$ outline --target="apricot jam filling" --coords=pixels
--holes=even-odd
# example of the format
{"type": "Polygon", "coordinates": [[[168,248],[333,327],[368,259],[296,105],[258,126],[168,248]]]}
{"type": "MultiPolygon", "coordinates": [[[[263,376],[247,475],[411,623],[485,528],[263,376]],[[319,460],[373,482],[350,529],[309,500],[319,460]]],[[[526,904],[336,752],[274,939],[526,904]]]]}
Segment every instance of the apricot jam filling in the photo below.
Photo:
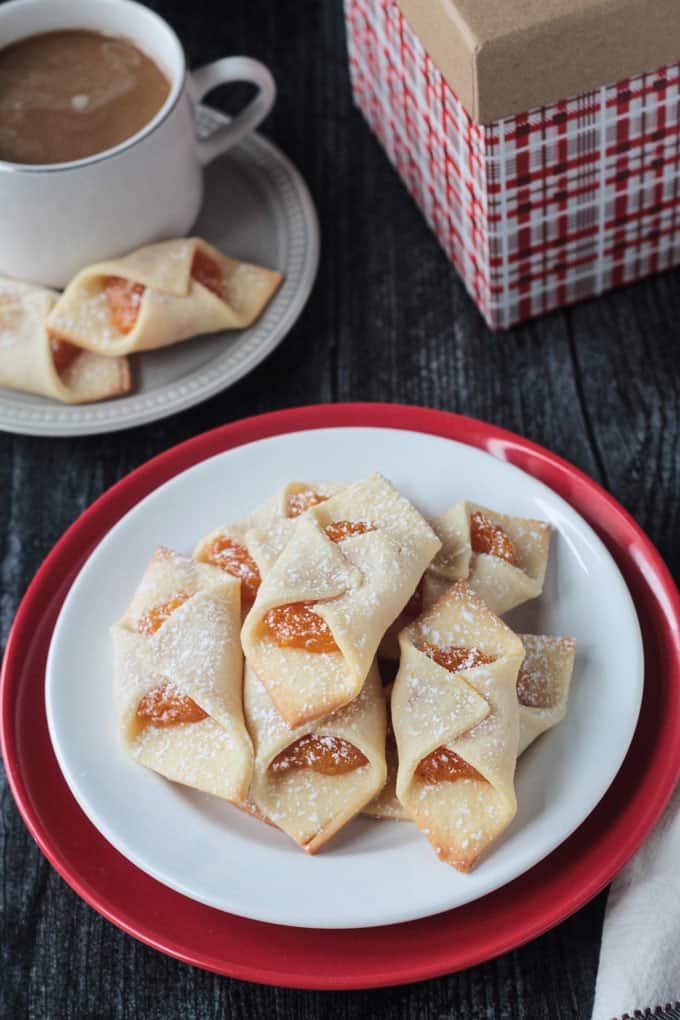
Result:
{"type": "Polygon", "coordinates": [[[422,647],[423,653],[446,669],[452,672],[473,668],[477,666],[494,662],[495,658],[484,653],[479,649],[453,645],[443,648],[425,641],[422,647]]]}
{"type": "MultiPolygon", "coordinates": [[[[207,717],[207,713],[188,696],[181,692],[168,681],[146,693],[137,706],[136,716],[145,722],[157,727],[171,726],[181,723],[197,722],[207,717]]],[[[189,599],[190,595],[184,592],[177,592],[168,600],[148,610],[139,620],[136,629],[141,633],[148,635],[155,633],[165,622],[173,612],[189,599]]]]}
{"type": "Polygon", "coordinates": [[[196,249],[192,262],[191,273],[191,277],[216,295],[220,298],[223,298],[223,281],[221,268],[216,261],[200,249],[196,249]]]}
{"type": "Polygon", "coordinates": [[[312,490],[303,490],[296,493],[290,494],[287,499],[287,518],[294,518],[314,506],[326,501],[329,497],[316,492],[312,490]]]}
{"type": "MultiPolygon", "coordinates": [[[[473,779],[485,781],[483,776],[456,753],[443,746],[440,746],[420,761],[414,774],[426,782],[433,784],[444,781],[456,781],[460,779],[473,779]]],[[[495,661],[494,657],[488,656],[476,647],[450,646],[442,648],[427,642],[423,644],[422,652],[452,673],[495,661]]]]}
{"type": "Polygon", "coordinates": [[[206,561],[241,580],[241,601],[243,610],[248,610],[255,600],[261,581],[261,577],[257,565],[244,546],[226,536],[218,536],[211,543],[206,553],[206,561]]]}
{"type": "Polygon", "coordinates": [[[296,648],[315,653],[328,653],[340,651],[326,622],[311,608],[313,603],[297,602],[270,609],[264,616],[264,624],[269,633],[280,647],[296,648]]]}
{"type": "Polygon", "coordinates": [[[50,351],[56,372],[60,377],[67,370],[80,352],[80,348],[67,341],[60,338],[55,334],[48,330],[48,334],[50,351]]]}
{"type": "Polygon", "coordinates": [[[375,525],[364,522],[356,522],[343,520],[329,523],[325,528],[325,533],[332,541],[337,543],[351,537],[376,530],[375,525]]]}
{"type": "Polygon", "coordinates": [[[518,675],[516,686],[518,700],[521,706],[538,709],[553,707],[554,702],[550,691],[544,678],[539,677],[527,670],[521,668],[518,675]]]}
{"type": "Polygon", "coordinates": [[[207,713],[188,696],[177,690],[170,682],[166,683],[148,692],[140,701],[137,707],[136,714],[139,719],[156,727],[173,726],[182,723],[192,723],[200,721],[207,717],[207,713]]]}
{"type": "Polygon", "coordinates": [[[106,276],[103,282],[103,287],[112,321],[116,329],[123,334],[128,334],[135,327],[143,294],[145,290],[144,286],[121,277],[115,276],[106,276]]]}
{"type": "Polygon", "coordinates": [[[471,779],[486,782],[483,776],[456,753],[441,745],[420,761],[415,771],[415,775],[426,782],[432,784],[443,782],[451,782],[463,779],[471,779]]]}
{"type": "Polygon", "coordinates": [[[330,776],[342,775],[353,771],[368,763],[366,756],[352,743],[342,738],[332,736],[308,734],[300,738],[274,758],[270,766],[273,773],[281,774],[295,768],[309,768],[318,773],[330,776]]]}
{"type": "Polygon", "coordinates": [[[190,598],[189,594],[180,591],[176,593],[168,600],[146,611],[139,620],[137,626],[137,630],[141,633],[149,635],[155,633],[169,617],[174,611],[190,598]]]}
{"type": "Polygon", "coordinates": [[[485,553],[504,560],[513,565],[516,563],[516,551],[512,541],[505,531],[498,525],[493,523],[485,514],[476,511],[471,514],[470,523],[471,546],[474,553],[485,553]]]}
{"type": "MultiPolygon", "coordinates": [[[[113,324],[120,333],[127,334],[132,331],[138,318],[142,297],[146,289],[144,285],[118,276],[106,276],[103,282],[103,287],[113,324]]],[[[191,268],[191,277],[221,298],[223,297],[223,284],[221,268],[216,261],[197,248],[194,255],[191,268]]]]}

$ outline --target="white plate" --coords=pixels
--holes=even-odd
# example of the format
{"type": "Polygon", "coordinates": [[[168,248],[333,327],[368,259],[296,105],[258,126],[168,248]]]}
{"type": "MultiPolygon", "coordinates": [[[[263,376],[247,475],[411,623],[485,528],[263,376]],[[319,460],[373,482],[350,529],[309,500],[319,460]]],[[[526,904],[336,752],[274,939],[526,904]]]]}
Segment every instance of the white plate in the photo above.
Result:
{"type": "Polygon", "coordinates": [[[56,755],[73,794],[92,822],[122,854],[165,884],[201,902],[253,919],[309,927],[360,927],[405,921],[455,907],[495,890],[531,867],[566,839],[598,803],[621,765],[635,728],[642,691],[643,661],[639,626],[630,594],[610,554],[583,519],[551,490],[518,469],[473,448],[439,437],[386,429],[348,428],[300,432],[258,441],[202,462],[159,488],[121,519],[91,555],[67,596],[55,629],[47,663],[46,694],[48,724],[56,755]],[[284,835],[215,798],[173,784],[129,760],[118,745],[112,687],[112,656],[108,628],[124,611],[153,550],[161,543],[185,552],[216,525],[240,517],[290,478],[328,479],[331,464],[333,478],[356,479],[379,469],[429,516],[466,497],[501,510],[549,520],[555,529],[544,597],[514,612],[512,621],[519,629],[575,636],[578,650],[568,717],[559,727],[540,738],[521,760],[517,774],[518,814],[504,839],[470,875],[462,875],[438,861],[424,837],[410,824],[357,818],[315,858],[308,857],[284,835]]]}
{"type": "MultiPolygon", "coordinates": [[[[304,180],[286,157],[271,143],[255,133],[206,169],[204,206],[192,231],[228,254],[284,272],[285,281],[259,320],[248,330],[217,333],[132,357],[133,391],[129,396],[94,404],[71,406],[43,397],[0,388],[0,430],[26,434],[54,436],[90,434],[120,430],[168,416],[211,397],[251,371],[283,340],[301,313],[313,285],[319,259],[319,232],[315,210],[304,180]]],[[[226,119],[215,111],[201,107],[201,136],[207,136],[226,119]]]]}

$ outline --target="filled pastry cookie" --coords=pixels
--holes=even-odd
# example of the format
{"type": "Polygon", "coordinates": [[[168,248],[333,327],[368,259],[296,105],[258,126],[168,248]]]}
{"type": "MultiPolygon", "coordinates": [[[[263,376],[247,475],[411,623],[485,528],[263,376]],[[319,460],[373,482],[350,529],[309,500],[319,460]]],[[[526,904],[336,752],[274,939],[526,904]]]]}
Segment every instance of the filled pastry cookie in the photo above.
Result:
{"type": "Polygon", "coordinates": [[[430,841],[440,858],[462,871],[468,871],[508,826],[516,812],[514,774],[519,742],[519,706],[516,691],[517,676],[525,653],[521,641],[479,598],[465,582],[458,582],[400,636],[401,660],[392,695],[392,722],[398,750],[397,797],[430,841]]]}
{"type": "Polygon", "coordinates": [[[520,708],[520,728],[519,755],[539,736],[559,723],[566,714],[576,649],[574,639],[547,635],[519,635],[526,652],[517,680],[517,692],[520,708]]]}
{"type": "Polygon", "coordinates": [[[464,500],[430,522],[443,545],[423,578],[422,596],[424,607],[431,606],[448,586],[457,580],[464,579],[494,613],[500,615],[530,599],[536,598],[542,591],[549,550],[550,528],[545,522],[503,514],[464,500]]]}
{"type": "MultiPolygon", "coordinates": [[[[519,635],[526,653],[518,674],[516,686],[519,705],[519,757],[538,736],[557,725],[566,714],[576,646],[573,639],[546,635],[519,635]]],[[[391,725],[391,686],[386,689],[388,727],[386,745],[387,777],[385,786],[365,808],[364,813],[373,817],[408,820],[410,816],[396,795],[396,776],[398,764],[397,750],[391,725]]]]}
{"type": "Polygon", "coordinates": [[[128,362],[125,357],[106,358],[59,339],[46,329],[46,321],[59,296],[54,290],[0,278],[0,385],[56,399],[64,403],[73,404],[109,399],[130,392],[131,382],[128,362]]]}
{"type": "Polygon", "coordinates": [[[121,742],[134,760],[172,780],[218,796],[283,832],[312,855],[358,814],[416,823],[442,860],[465,873],[496,843],[516,815],[515,772],[518,755],[566,714],[575,656],[573,639],[548,635],[516,635],[497,615],[542,592],[550,534],[546,523],[502,514],[469,502],[460,502],[430,523],[383,476],[352,482],[290,481],[246,516],[215,529],[197,543],[192,559],[161,547],[155,553],[123,618],[112,629],[115,652],[115,687],[121,742]]]}
{"type": "Polygon", "coordinates": [[[346,483],[336,482],[314,482],[294,481],[288,483],[265,505],[257,510],[250,519],[250,525],[246,535],[247,543],[260,569],[262,576],[266,575],[273,566],[292,535],[295,522],[320,504],[339,493],[346,487],[346,483]]]}
{"type": "Polygon", "coordinates": [[[149,245],[127,255],[87,267],[73,279],[55,305],[48,318],[48,326],[55,335],[93,352],[112,356],[166,346],[199,334],[247,327],[259,316],[281,283],[280,273],[224,256],[220,251],[198,238],[185,238],[149,245]]]}
{"type": "Polygon", "coordinates": [[[323,719],[291,729],[285,724],[253,670],[246,664],[244,698],[247,725],[255,748],[255,768],[248,801],[256,812],[279,827],[309,853],[315,853],[368,802],[385,783],[385,704],[376,667],[371,668],[360,694],[354,701],[323,719]]]}
{"type": "Polygon", "coordinates": [[[209,563],[240,579],[242,612],[247,613],[255,599],[262,577],[270,570],[290,538],[295,521],[301,515],[339,491],[343,486],[339,483],[311,483],[294,481],[285,485],[272,497],[245,518],[216,529],[201,540],[194,551],[194,558],[202,562],[209,563]]]}
{"type": "Polygon", "coordinates": [[[345,487],[341,492],[300,516],[284,549],[260,585],[254,605],[245,620],[241,637],[246,658],[259,677],[281,715],[290,727],[318,719],[353,700],[359,694],[385,630],[396,619],[414,590],[423,571],[439,547],[439,540],[417,510],[381,476],[377,475],[345,487]]]}
{"type": "Polygon", "coordinates": [[[238,581],[215,569],[161,547],[154,554],[122,620],[112,628],[115,656],[115,690],[122,744],[135,760],[170,779],[238,803],[245,797],[252,773],[252,746],[242,717],[242,655],[239,642],[240,613],[238,581]]]}

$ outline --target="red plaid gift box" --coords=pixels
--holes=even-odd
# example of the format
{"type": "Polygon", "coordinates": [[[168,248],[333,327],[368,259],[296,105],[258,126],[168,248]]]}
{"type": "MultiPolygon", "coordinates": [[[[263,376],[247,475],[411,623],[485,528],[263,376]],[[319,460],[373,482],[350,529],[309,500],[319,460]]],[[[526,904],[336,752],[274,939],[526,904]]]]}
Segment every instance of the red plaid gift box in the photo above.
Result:
{"type": "Polygon", "coordinates": [[[356,101],[492,329],[502,328],[680,263],[680,64],[673,64],[546,106],[483,125],[473,121],[423,47],[394,0],[345,0],[351,79],[356,101]]]}

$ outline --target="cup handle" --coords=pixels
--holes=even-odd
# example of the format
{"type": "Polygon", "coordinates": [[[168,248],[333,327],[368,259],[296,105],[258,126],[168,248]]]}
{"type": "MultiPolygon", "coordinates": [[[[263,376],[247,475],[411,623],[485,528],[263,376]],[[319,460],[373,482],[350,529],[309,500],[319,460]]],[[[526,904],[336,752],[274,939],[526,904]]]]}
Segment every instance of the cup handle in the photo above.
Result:
{"type": "Polygon", "coordinates": [[[257,94],[229,123],[217,129],[206,140],[197,140],[197,149],[200,162],[205,165],[234,145],[257,127],[270,111],[276,98],[276,87],[273,77],[267,67],[258,61],[244,56],[223,58],[191,72],[191,91],[197,104],[211,90],[221,84],[239,81],[248,81],[258,86],[257,94]]]}

